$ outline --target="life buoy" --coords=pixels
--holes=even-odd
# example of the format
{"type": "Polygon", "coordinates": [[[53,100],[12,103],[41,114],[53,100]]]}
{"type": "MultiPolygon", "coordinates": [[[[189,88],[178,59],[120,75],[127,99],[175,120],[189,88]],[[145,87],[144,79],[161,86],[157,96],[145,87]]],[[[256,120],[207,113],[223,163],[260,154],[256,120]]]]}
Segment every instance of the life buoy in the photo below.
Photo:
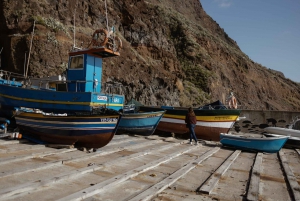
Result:
{"type": "Polygon", "coordinates": [[[236,109],[237,109],[237,101],[235,97],[233,97],[233,108],[236,109]]]}
{"type": "Polygon", "coordinates": [[[236,109],[237,109],[237,101],[235,97],[233,96],[232,96],[229,101],[228,104],[229,102],[229,108],[236,109]]]}
{"type": "Polygon", "coordinates": [[[104,46],[107,44],[108,40],[108,31],[104,29],[99,29],[95,31],[92,36],[92,40],[89,46],[90,47],[91,45],[99,47],[104,46]],[[104,39],[102,40],[103,37],[99,37],[101,36],[104,36],[104,39]]]}

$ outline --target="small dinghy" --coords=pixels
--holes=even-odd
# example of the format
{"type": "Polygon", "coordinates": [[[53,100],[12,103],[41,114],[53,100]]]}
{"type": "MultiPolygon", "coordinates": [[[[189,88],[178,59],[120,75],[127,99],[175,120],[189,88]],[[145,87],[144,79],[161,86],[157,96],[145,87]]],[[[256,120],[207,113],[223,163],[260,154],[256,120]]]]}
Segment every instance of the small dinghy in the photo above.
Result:
{"type": "Polygon", "coordinates": [[[248,136],[244,135],[237,135],[222,133],[220,133],[220,141],[222,145],[232,147],[243,150],[257,151],[260,152],[275,153],[279,151],[284,145],[289,138],[289,136],[279,136],[263,138],[261,137],[248,136]]]}
{"type": "Polygon", "coordinates": [[[298,137],[299,139],[300,135],[300,130],[298,130],[290,128],[273,127],[268,127],[264,129],[267,133],[281,135],[289,136],[298,137]]]}
{"type": "MultiPolygon", "coordinates": [[[[290,136],[286,143],[285,143],[284,147],[288,148],[299,149],[300,147],[300,138],[296,137],[290,136]]],[[[273,134],[265,133],[267,134],[263,134],[267,137],[278,137],[283,135],[273,134]]]]}
{"type": "Polygon", "coordinates": [[[295,117],[292,122],[287,128],[277,127],[268,127],[264,129],[267,133],[271,134],[282,135],[289,136],[293,137],[300,138],[300,119],[299,117],[295,117]]]}

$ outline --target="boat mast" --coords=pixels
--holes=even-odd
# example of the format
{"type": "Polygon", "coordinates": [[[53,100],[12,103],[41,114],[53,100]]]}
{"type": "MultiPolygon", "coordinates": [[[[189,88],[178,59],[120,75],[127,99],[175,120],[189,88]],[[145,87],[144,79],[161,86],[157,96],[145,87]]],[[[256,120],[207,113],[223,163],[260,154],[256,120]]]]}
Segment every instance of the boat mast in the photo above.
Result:
{"type": "Polygon", "coordinates": [[[24,67],[24,78],[25,76],[25,72],[26,60],[26,53],[28,52],[25,52],[24,67]]]}
{"type": "Polygon", "coordinates": [[[105,4],[106,16],[106,22],[107,30],[110,34],[110,31],[108,27],[108,23],[107,10],[107,4],[106,0],[105,0],[105,4]]]}
{"type": "Polygon", "coordinates": [[[74,17],[73,22],[74,20],[74,25],[73,30],[74,28],[73,33],[73,49],[77,48],[76,47],[75,35],[76,31],[76,24],[75,26],[76,21],[75,23],[76,17],[75,19],[76,12],[78,1],[79,0],[77,0],[75,6],[74,15],[73,19],[74,17]]]}
{"type": "Polygon", "coordinates": [[[75,7],[74,18],[74,25],[73,30],[74,28],[73,35],[73,48],[74,50],[76,45],[75,42],[75,19],[76,9],[75,7]]]}
{"type": "Polygon", "coordinates": [[[27,78],[28,70],[29,63],[30,59],[30,55],[32,46],[33,39],[35,26],[35,19],[34,22],[33,28],[31,41],[30,46],[28,57],[26,69],[25,76],[25,78],[27,78]]]}
{"type": "Polygon", "coordinates": [[[0,69],[1,67],[1,55],[3,48],[2,46],[0,53],[0,69]]]}

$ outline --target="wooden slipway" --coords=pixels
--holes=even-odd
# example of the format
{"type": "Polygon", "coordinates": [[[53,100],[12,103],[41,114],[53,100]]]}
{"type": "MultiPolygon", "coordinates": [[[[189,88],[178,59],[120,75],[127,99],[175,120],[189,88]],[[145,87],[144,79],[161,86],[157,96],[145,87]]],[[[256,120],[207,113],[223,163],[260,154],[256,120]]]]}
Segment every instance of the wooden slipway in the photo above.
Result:
{"type": "Polygon", "coordinates": [[[69,201],[76,200],[95,201],[99,200],[112,201],[126,200],[130,201],[153,200],[175,201],[190,200],[264,200],[268,201],[273,200],[287,201],[292,200],[300,200],[300,181],[299,150],[283,149],[278,154],[272,154],[249,152],[224,148],[218,143],[203,142],[199,145],[189,145],[187,140],[160,137],[156,135],[145,137],[122,135],[116,135],[108,145],[92,153],[88,153],[71,147],[67,148],[33,144],[25,140],[0,140],[0,200],[50,200],[69,201]]]}

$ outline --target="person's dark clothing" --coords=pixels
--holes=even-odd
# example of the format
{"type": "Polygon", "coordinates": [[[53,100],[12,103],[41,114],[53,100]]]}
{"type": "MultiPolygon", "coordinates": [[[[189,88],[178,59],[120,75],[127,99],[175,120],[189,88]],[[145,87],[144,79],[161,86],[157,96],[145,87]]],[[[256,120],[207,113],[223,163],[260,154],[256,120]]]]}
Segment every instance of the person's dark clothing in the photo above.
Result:
{"type": "Polygon", "coordinates": [[[186,114],[185,123],[188,124],[196,124],[197,120],[196,121],[196,117],[194,113],[188,113],[186,114]]]}
{"type": "Polygon", "coordinates": [[[197,144],[197,140],[198,141],[196,136],[195,133],[194,129],[196,125],[197,122],[196,117],[194,113],[195,112],[190,112],[186,114],[185,123],[186,123],[188,128],[189,128],[190,134],[190,144],[192,141],[193,138],[197,144]]]}
{"type": "Polygon", "coordinates": [[[189,124],[190,137],[190,141],[191,143],[193,138],[197,144],[198,141],[194,130],[194,129],[196,125],[194,124],[189,124]]]}

